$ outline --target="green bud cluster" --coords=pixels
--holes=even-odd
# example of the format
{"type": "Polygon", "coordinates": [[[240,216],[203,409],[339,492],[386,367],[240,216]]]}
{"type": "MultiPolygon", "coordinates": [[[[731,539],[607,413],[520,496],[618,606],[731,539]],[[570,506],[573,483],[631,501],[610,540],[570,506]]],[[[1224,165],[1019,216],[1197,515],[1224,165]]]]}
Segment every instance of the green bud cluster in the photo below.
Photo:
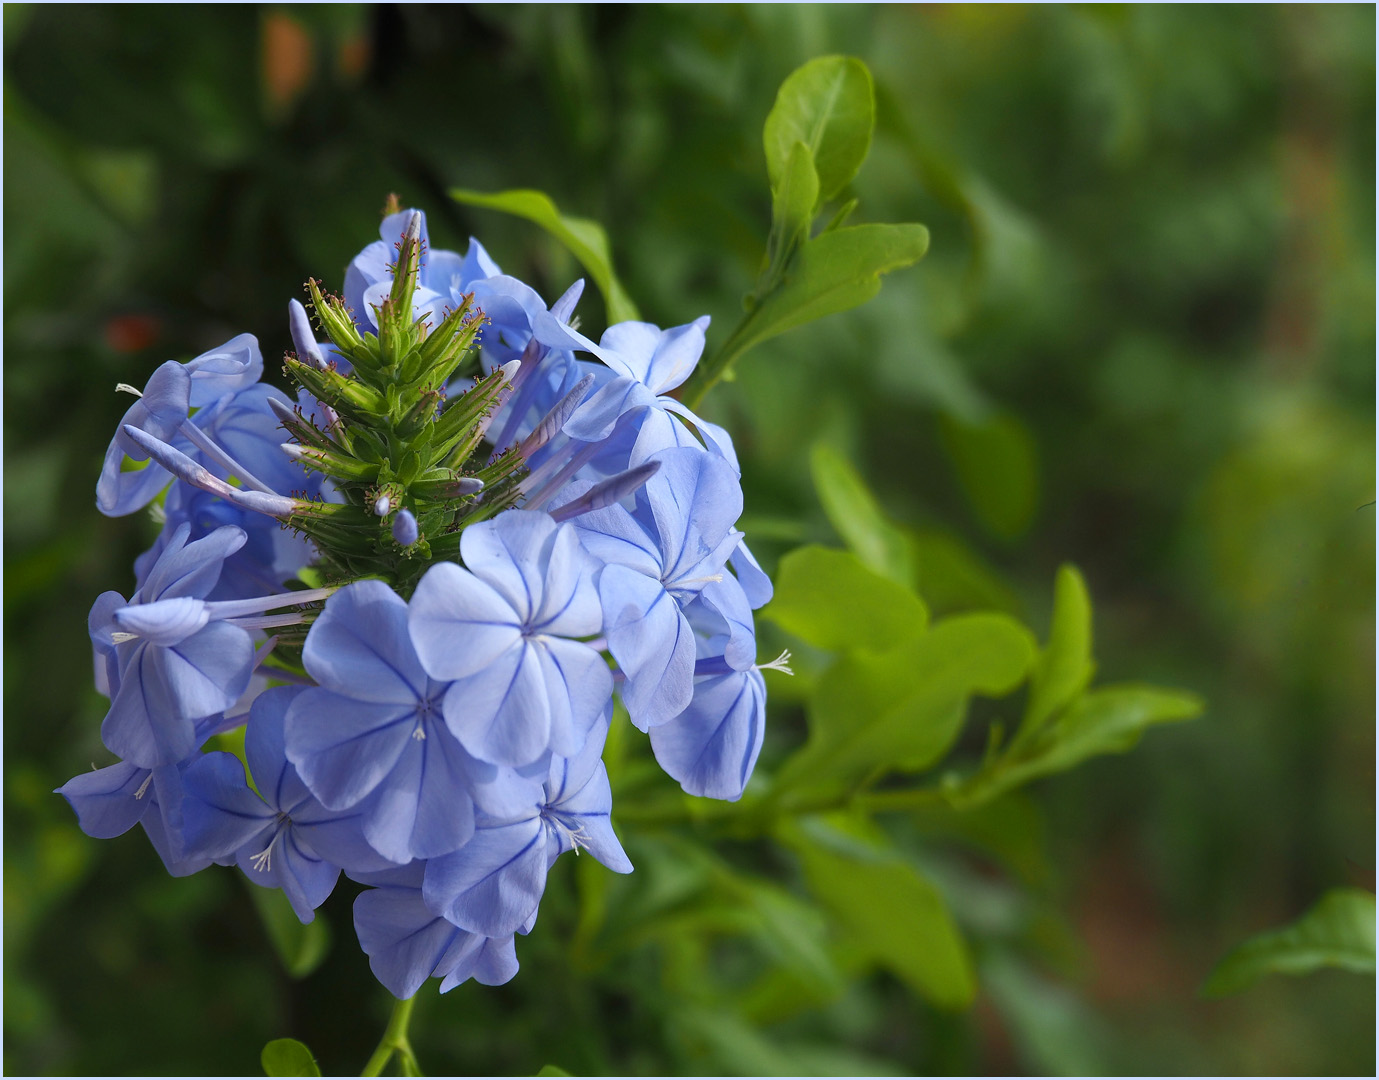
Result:
{"type": "Polygon", "coordinates": [[[521,495],[518,485],[527,470],[515,448],[492,457],[484,438],[487,420],[511,392],[502,369],[478,380],[471,389],[447,403],[443,387],[455,376],[478,374],[477,339],[486,320],[467,296],[459,308],[444,314],[429,312],[414,320],[412,310],[421,256],[421,241],[409,233],[400,241],[392,289],[381,305],[374,308],[379,333],[360,332],[345,301],[322,291],[315,279],[306,283],[317,324],[354,369],[347,376],[332,363],[322,367],[288,354],[284,372],[334,413],[308,418],[299,409],[283,424],[300,448],[298,458],[304,466],[328,476],[343,498],[341,503],[314,502],[287,522],[315,542],[321,557],[316,569],[327,582],[379,577],[406,596],[433,560],[459,560],[459,536],[466,526],[512,507],[521,495]],[[416,516],[419,538],[405,548],[392,537],[392,522],[403,507],[416,516]],[[483,481],[483,490],[472,494],[473,480],[483,481]],[[376,511],[385,497],[387,509],[381,516],[376,511]]]}

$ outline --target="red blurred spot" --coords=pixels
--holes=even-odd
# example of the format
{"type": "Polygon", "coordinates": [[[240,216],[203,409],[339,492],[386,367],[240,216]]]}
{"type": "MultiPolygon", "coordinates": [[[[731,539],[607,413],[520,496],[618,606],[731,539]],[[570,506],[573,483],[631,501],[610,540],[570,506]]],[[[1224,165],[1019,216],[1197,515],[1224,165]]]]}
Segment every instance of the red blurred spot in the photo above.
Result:
{"type": "Polygon", "coordinates": [[[144,315],[121,315],[110,318],[104,328],[106,344],[113,350],[120,353],[133,353],[142,351],[152,346],[158,340],[160,329],[159,320],[152,316],[144,315]]]}

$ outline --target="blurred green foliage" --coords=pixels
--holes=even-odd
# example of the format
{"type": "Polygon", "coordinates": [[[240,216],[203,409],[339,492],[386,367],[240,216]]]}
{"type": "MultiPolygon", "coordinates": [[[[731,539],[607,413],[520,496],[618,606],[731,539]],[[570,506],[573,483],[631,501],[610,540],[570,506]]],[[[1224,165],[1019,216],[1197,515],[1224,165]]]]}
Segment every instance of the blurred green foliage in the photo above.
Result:
{"type": "MultiPolygon", "coordinates": [[[[752,545],[782,586],[760,644],[797,647],[795,681],[769,674],[772,708],[760,772],[798,803],[837,801],[837,778],[812,771],[819,740],[839,738],[863,779],[880,762],[930,763],[951,744],[953,782],[923,800],[890,807],[888,781],[828,817],[758,816],[750,829],[687,803],[625,728],[607,753],[619,792],[651,792],[653,814],[616,820],[637,874],[616,879],[587,859],[559,863],[513,984],[421,993],[411,1032],[428,1071],[530,1075],[550,1061],[573,1073],[1373,1073],[1374,983],[1336,972],[1273,980],[1221,1003],[1195,996],[1213,962],[1250,934],[1290,921],[1335,885],[1374,887],[1374,10],[1366,7],[481,7],[5,5],[5,1070],[12,1073],[250,1073],[268,1039],[300,1037],[330,1073],[358,1069],[384,1027],[389,1003],[353,942],[348,884],[321,911],[336,941],[312,975],[292,980],[233,871],[170,880],[141,836],[88,841],[52,788],[106,755],[97,738],[104,703],[90,685],[85,615],[99,591],[126,588],[152,522],[101,519],[91,502],[101,454],[123,407],[112,385],[250,330],[271,356],[285,345],[283,308],[309,273],[336,282],[391,191],[426,209],[439,247],[479,234],[498,261],[553,296],[584,270],[565,248],[526,221],[452,202],[448,190],[542,189],[565,214],[601,222],[629,298],[661,325],[712,313],[711,351],[743,316],[739,298],[760,286],[773,209],[795,206],[760,137],[781,80],[814,56],[859,56],[872,74],[879,124],[862,172],[815,164],[818,183],[860,203],[848,223],[925,222],[930,252],[864,306],[765,341],[705,401],[706,416],[731,427],[742,459],[752,545]],[[808,560],[847,561],[853,599],[908,593],[914,636],[865,655],[810,621],[808,560]],[[1122,680],[1189,687],[1209,703],[1203,718],[1024,790],[1003,787],[1067,763],[1052,751],[1124,749],[1144,724],[1190,708],[1122,680]],[[952,681],[933,701],[877,700],[862,730],[835,701],[893,692],[929,656],[952,681]],[[938,749],[886,741],[915,734],[887,716],[924,714],[947,741],[938,749]],[[1009,671],[972,674],[955,658],[1000,639],[1009,671]],[[1095,687],[1087,591],[1096,606],[1095,687]]],[[[586,331],[604,325],[593,290],[582,304],[586,331]]]]}

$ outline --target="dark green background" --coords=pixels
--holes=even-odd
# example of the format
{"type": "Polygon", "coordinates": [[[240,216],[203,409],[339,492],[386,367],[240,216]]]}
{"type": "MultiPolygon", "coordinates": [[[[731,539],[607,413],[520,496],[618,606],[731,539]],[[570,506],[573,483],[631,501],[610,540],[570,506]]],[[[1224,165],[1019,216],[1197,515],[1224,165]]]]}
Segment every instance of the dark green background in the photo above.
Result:
{"type": "MultiPolygon", "coordinates": [[[[386,193],[427,209],[437,248],[479,235],[498,262],[554,298],[579,272],[571,259],[528,224],[447,202],[446,188],[535,187],[608,227],[620,275],[647,318],[670,325],[708,311],[725,334],[755,276],[770,214],[760,129],[781,79],[809,57],[841,51],[864,58],[876,77],[881,126],[856,184],[860,221],[924,221],[932,249],[920,267],[893,275],[872,305],[767,343],[710,396],[706,413],[731,427],[744,463],[748,531],[767,566],[803,540],[835,541],[809,484],[808,449],[820,437],[849,454],[895,518],[929,537],[953,537],[991,571],[991,596],[1042,629],[1058,562],[1082,567],[1096,603],[1100,675],[1196,689],[1210,703],[1203,718],[1035,787],[1028,825],[1047,836],[1048,870],[1030,889],[1051,925],[1028,970],[983,969],[985,992],[970,1014],[942,1016],[882,976],[858,983],[832,1006],[739,1038],[694,1038],[667,961],[650,945],[592,973],[572,963],[565,949],[577,914],[570,867],[557,871],[512,985],[424,995],[415,1019],[417,1053],[428,1072],[527,1073],[553,1061],[573,1072],[759,1072],[775,1063],[821,1072],[1373,1073],[1374,982],[1337,973],[1268,981],[1232,1000],[1205,1003],[1195,991],[1215,960],[1244,936],[1296,917],[1329,886],[1374,883],[1374,10],[1370,7],[462,7],[8,6],[4,8],[5,1070],[10,1073],[253,1073],[264,1040],[290,1034],[311,1044],[327,1072],[358,1070],[382,1028],[388,1004],[351,937],[348,884],[324,908],[337,945],[319,972],[297,984],[280,971],[237,874],[225,869],[171,881],[141,836],[88,841],[52,789],[105,755],[97,736],[104,705],[91,686],[85,614],[99,591],[132,588],[131,562],[155,532],[144,516],[108,521],[92,505],[101,454],[126,403],[112,386],[251,330],[271,363],[287,344],[284,308],[309,273],[338,285],[347,259],[373,237],[386,193]],[[779,1044],[795,1057],[751,1056],[779,1044]]],[[[803,737],[800,710],[778,700],[763,768],[803,737]]],[[[581,306],[585,331],[602,332],[601,302],[591,291],[581,306]]],[[[959,920],[979,939],[983,913],[950,896],[959,920]]]]}

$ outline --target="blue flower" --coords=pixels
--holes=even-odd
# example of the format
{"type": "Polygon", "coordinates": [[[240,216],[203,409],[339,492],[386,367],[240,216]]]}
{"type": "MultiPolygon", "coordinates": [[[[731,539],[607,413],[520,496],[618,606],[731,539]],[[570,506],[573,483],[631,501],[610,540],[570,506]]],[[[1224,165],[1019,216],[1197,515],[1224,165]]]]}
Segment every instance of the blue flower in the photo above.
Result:
{"type": "Polygon", "coordinates": [[[195,720],[229,709],[246,689],[254,667],[254,643],[248,631],[227,621],[210,619],[203,599],[217,583],[224,560],[244,543],[244,531],[227,526],[188,544],[189,525],[178,528],[131,604],[115,607],[118,594],[103,594],[92,612],[109,612],[109,621],[92,635],[99,654],[103,650],[113,701],[101,728],[102,739],[110,750],[138,767],[151,768],[183,761],[196,749],[195,720]],[[114,664],[107,662],[114,649],[114,664]]]}
{"type": "Polygon", "coordinates": [[[187,852],[211,858],[233,857],[245,874],[261,886],[282,888],[301,922],[308,922],[333,889],[342,866],[362,871],[385,868],[390,864],[370,847],[361,833],[362,810],[328,811],[308,790],[285,757],[284,718],[289,704],[302,688],[272,688],[256,698],[251,709],[245,739],[245,757],[259,793],[249,787],[240,760],[229,753],[208,753],[189,765],[184,776],[184,841],[187,852]]]}
{"type": "MultiPolygon", "coordinates": [[[[211,864],[211,858],[183,852],[181,842],[183,791],[182,775],[188,762],[158,766],[152,770],[125,762],[77,775],[56,791],[67,799],[78,818],[79,827],[89,836],[106,839],[121,835],[137,824],[141,823],[172,876],[185,876],[211,864]]],[[[239,725],[240,719],[218,714],[198,721],[195,726],[195,750],[214,734],[239,725]]]]}
{"type": "Polygon", "coordinates": [[[179,525],[132,601],[126,604],[116,592],[101,595],[88,620],[97,661],[98,682],[111,694],[112,702],[102,727],[102,739],[110,750],[139,767],[152,768],[185,760],[196,749],[194,720],[230,709],[245,691],[258,661],[251,630],[303,621],[300,614],[263,616],[271,608],[305,605],[323,599],[332,589],[286,593],[229,601],[205,601],[216,586],[226,559],[242,547],[247,534],[235,526],[225,526],[189,543],[190,524],[179,525]]]}
{"type": "Polygon", "coordinates": [[[125,434],[125,426],[134,426],[194,457],[193,442],[199,438],[202,421],[189,422],[190,410],[204,408],[257,383],[264,368],[256,339],[251,335],[243,334],[185,364],[169,361],[156,369],[142,392],[128,386],[121,386],[140,397],[125,413],[107,450],[97,489],[97,508],[109,516],[122,516],[147,505],[170,480],[170,474],[154,462],[136,471],[122,472],[124,458],[146,462],[150,454],[125,434]]]}
{"type": "Polygon", "coordinates": [[[307,671],[319,685],[298,695],[289,706],[286,724],[286,755],[310,790],[326,807],[336,810],[351,808],[378,791],[363,814],[364,835],[377,851],[395,863],[446,854],[466,842],[474,829],[474,794],[483,784],[500,785],[506,778],[469,755],[446,726],[440,711],[449,683],[429,677],[408,634],[408,605],[383,582],[367,580],[353,583],[333,595],[309,632],[302,657],[307,671]]]}
{"type": "Polygon", "coordinates": [[[633,723],[643,730],[672,719],[690,705],[695,657],[694,633],[681,608],[711,583],[722,579],[726,561],[741,539],[732,527],[743,507],[736,476],[725,462],[697,448],[674,448],[656,455],[661,470],[637,493],[635,513],[617,504],[582,516],[574,520],[585,548],[606,564],[598,583],[609,648],[626,678],[621,693],[633,723]]]}
{"type": "Polygon", "coordinates": [[[485,816],[479,822],[472,839],[456,852],[427,862],[422,894],[428,907],[464,929],[497,939],[532,926],[551,864],[564,851],[583,848],[611,870],[629,874],[633,869],[610,825],[611,793],[601,754],[612,709],[589,736],[583,749],[574,758],[553,758],[542,793],[519,812],[505,817],[485,816]]]}
{"type": "Polygon", "coordinates": [[[494,939],[466,931],[431,911],[423,900],[421,887],[424,863],[418,862],[391,871],[351,875],[359,881],[377,886],[362,893],[353,904],[357,937],[376,977],[395,996],[402,1000],[413,996],[430,976],[443,979],[439,992],[444,993],[470,978],[486,985],[499,985],[510,980],[519,969],[512,935],[494,939]]]}
{"type": "Polygon", "coordinates": [[[548,514],[514,509],[464,531],[459,549],[468,570],[447,562],[433,566],[415,589],[408,621],[421,663],[435,679],[452,680],[444,698],[444,716],[453,734],[473,756],[499,765],[524,766],[540,760],[549,751],[566,756],[576,754],[612,695],[613,679],[601,654],[575,639],[599,633],[603,618],[594,579],[599,565],[583,550],[573,527],[557,525],[548,514]]]}
{"type": "Polygon", "coordinates": [[[609,327],[601,338],[597,354],[615,374],[575,411],[565,426],[566,434],[582,441],[597,441],[609,437],[618,418],[632,411],[642,414],[627,464],[636,465],[663,450],[678,446],[698,448],[699,444],[684,424],[672,419],[672,414],[696,428],[708,449],[726,461],[737,474],[740,470],[731,438],[723,428],[703,420],[669,394],[691,375],[704,348],[709,316],[702,316],[694,322],[665,330],[649,323],[625,322],[609,327]]]}

